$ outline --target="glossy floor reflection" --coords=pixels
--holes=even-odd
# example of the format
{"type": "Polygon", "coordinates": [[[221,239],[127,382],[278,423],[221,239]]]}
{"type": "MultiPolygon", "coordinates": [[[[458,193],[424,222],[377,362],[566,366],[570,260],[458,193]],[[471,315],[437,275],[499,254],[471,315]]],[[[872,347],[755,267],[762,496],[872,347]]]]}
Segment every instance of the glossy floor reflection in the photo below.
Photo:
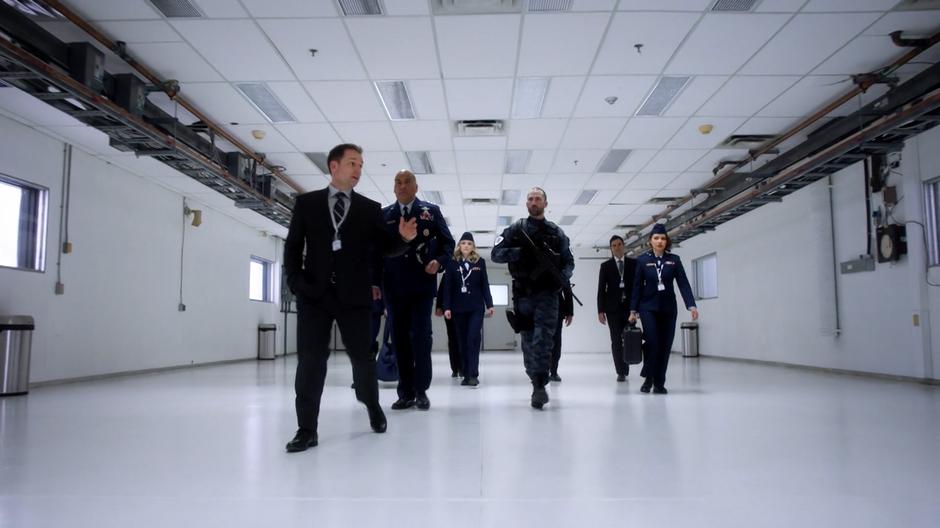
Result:
{"type": "MultiPolygon", "coordinates": [[[[446,356],[436,355],[431,411],[388,411],[388,434],[371,433],[365,409],[354,401],[348,362],[342,354],[332,359],[320,423],[320,446],[303,453],[286,455],[283,445],[293,436],[293,357],[269,362],[250,362],[39,388],[26,397],[0,398],[0,527],[338,526],[485,527],[758,526],[936,526],[940,517],[940,387],[715,360],[672,358],[668,396],[639,394],[640,379],[634,371],[625,383],[617,383],[607,353],[562,356],[562,383],[550,386],[551,402],[542,412],[528,407],[529,390],[518,354],[484,354],[479,388],[462,387],[449,377],[446,356]]],[[[386,410],[395,398],[393,385],[386,385],[381,394],[386,410]]]]}

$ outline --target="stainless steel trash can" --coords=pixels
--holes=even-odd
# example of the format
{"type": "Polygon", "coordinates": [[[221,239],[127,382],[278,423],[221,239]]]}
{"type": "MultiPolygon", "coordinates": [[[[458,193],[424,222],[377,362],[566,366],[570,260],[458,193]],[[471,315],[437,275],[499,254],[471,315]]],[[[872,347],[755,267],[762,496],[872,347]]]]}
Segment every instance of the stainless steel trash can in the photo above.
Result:
{"type": "Polygon", "coordinates": [[[272,360],[276,358],[276,324],[259,324],[258,329],[258,360],[272,360]]]}
{"type": "Polygon", "coordinates": [[[35,328],[32,316],[19,316],[0,316],[0,396],[18,395],[27,394],[29,386],[29,373],[32,333],[35,328]]]}
{"type": "Polygon", "coordinates": [[[681,327],[683,338],[683,357],[699,357],[698,323],[694,322],[681,323],[680,329],[681,327]]]}

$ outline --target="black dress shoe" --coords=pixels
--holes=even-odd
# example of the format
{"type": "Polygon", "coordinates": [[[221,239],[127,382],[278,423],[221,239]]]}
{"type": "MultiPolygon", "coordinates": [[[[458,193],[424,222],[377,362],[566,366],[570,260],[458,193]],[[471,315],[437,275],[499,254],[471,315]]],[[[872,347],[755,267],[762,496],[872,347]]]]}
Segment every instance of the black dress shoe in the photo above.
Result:
{"type": "Polygon", "coordinates": [[[376,433],[384,433],[387,429],[387,420],[384,413],[379,405],[378,404],[367,407],[371,429],[376,433]]]}
{"type": "Polygon", "coordinates": [[[407,409],[414,406],[416,402],[414,398],[400,398],[394,402],[390,407],[394,410],[400,410],[407,409]]]}
{"type": "Polygon", "coordinates": [[[479,381],[478,378],[474,377],[470,377],[469,380],[468,385],[471,386],[475,387],[479,385],[479,381]]]}
{"type": "Polygon", "coordinates": [[[423,410],[428,410],[430,407],[430,402],[425,392],[419,392],[415,400],[416,405],[418,409],[423,410]]]}
{"type": "Polygon", "coordinates": [[[303,451],[311,447],[314,447],[318,445],[318,437],[316,432],[303,429],[299,429],[292,440],[286,444],[286,451],[290,453],[303,451]]]}
{"type": "Polygon", "coordinates": [[[453,369],[451,377],[453,378],[457,378],[459,375],[459,371],[453,369]]]}
{"type": "Polygon", "coordinates": [[[649,393],[652,387],[652,382],[647,379],[643,384],[640,389],[641,392],[645,393],[649,393]]]}
{"type": "Polygon", "coordinates": [[[617,382],[625,382],[626,380],[626,376],[623,374],[618,374],[617,377],[617,382]]]}
{"type": "Polygon", "coordinates": [[[471,385],[470,384],[470,378],[466,377],[461,381],[460,385],[465,386],[471,385]]]}
{"type": "Polygon", "coordinates": [[[668,394],[668,390],[663,386],[658,386],[653,388],[653,393],[656,394],[668,394]]]}
{"type": "Polygon", "coordinates": [[[556,373],[552,373],[551,375],[550,373],[549,380],[552,382],[561,382],[562,378],[556,373]]]}

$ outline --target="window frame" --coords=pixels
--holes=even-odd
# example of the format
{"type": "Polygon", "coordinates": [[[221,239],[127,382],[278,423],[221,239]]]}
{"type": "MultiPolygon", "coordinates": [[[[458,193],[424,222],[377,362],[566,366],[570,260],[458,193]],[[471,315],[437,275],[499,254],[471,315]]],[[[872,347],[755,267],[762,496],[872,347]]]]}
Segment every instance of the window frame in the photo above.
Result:
{"type": "Polygon", "coordinates": [[[45,273],[47,261],[46,256],[46,247],[48,231],[48,220],[49,188],[4,173],[0,173],[0,182],[18,188],[29,193],[28,207],[32,210],[28,212],[31,216],[28,227],[28,238],[32,240],[32,248],[28,257],[31,264],[27,266],[19,265],[20,254],[23,250],[20,233],[23,229],[23,209],[24,205],[21,200],[18,231],[17,256],[17,265],[11,266],[0,263],[0,268],[45,273]]]}
{"type": "Polygon", "coordinates": [[[719,296],[718,279],[718,261],[717,252],[712,252],[696,258],[692,259],[693,283],[693,295],[696,300],[702,300],[717,299],[719,296]],[[714,295],[706,296],[705,287],[706,281],[703,277],[703,268],[702,264],[706,262],[706,259],[714,261],[714,275],[713,279],[714,289],[714,295]]]}
{"type": "Polygon", "coordinates": [[[940,267],[940,176],[923,182],[924,227],[925,227],[927,243],[927,264],[928,268],[940,267]]]}
{"type": "Polygon", "coordinates": [[[256,302],[273,303],[277,302],[276,295],[274,290],[275,278],[275,262],[255,255],[251,255],[249,261],[249,300],[256,302]],[[251,276],[252,263],[259,263],[262,267],[262,299],[252,298],[251,289],[252,274],[251,276]]]}

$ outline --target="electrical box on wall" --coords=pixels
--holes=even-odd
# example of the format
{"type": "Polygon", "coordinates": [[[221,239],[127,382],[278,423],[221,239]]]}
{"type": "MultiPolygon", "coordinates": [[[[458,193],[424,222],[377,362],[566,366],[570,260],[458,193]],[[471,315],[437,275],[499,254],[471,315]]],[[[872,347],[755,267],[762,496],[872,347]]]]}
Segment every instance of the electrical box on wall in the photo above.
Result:
{"type": "Polygon", "coordinates": [[[906,226],[899,224],[890,224],[885,226],[880,226],[876,229],[877,251],[877,259],[879,263],[897,261],[903,255],[907,253],[906,226]]]}

